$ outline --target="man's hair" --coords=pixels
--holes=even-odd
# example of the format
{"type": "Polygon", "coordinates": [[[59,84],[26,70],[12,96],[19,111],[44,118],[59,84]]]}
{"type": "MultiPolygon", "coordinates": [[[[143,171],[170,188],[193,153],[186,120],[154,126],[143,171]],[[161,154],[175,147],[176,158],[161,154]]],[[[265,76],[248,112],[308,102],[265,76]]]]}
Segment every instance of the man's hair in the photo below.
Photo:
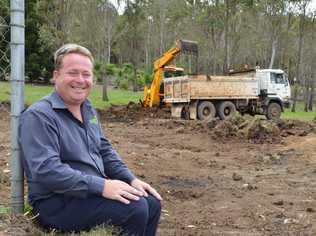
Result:
{"type": "Polygon", "coordinates": [[[90,51],[86,48],[77,44],[66,44],[62,46],[55,52],[54,57],[54,66],[56,70],[60,69],[62,65],[62,61],[65,56],[66,55],[72,53],[80,54],[84,56],[86,56],[91,60],[92,64],[94,61],[93,57],[90,51]]]}

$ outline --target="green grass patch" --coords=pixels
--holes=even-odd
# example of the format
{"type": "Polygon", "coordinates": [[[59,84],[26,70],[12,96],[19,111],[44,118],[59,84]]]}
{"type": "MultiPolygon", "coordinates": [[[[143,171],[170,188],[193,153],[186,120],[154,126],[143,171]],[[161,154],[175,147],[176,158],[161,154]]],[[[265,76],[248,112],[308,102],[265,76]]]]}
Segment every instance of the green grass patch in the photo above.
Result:
{"type": "Polygon", "coordinates": [[[284,119],[292,119],[306,121],[312,121],[316,119],[316,104],[314,104],[314,111],[310,112],[305,112],[304,109],[304,103],[302,102],[298,102],[296,106],[296,112],[291,112],[291,108],[287,109],[283,112],[281,117],[284,119]]]}
{"type": "MultiPolygon", "coordinates": [[[[108,92],[109,102],[102,101],[102,86],[95,86],[90,95],[89,98],[94,106],[94,107],[102,109],[111,106],[111,104],[116,105],[122,105],[130,103],[128,102],[133,102],[138,103],[139,99],[142,99],[143,92],[135,92],[124,90],[109,90],[108,92]]],[[[28,106],[37,101],[49,93],[54,90],[53,85],[48,85],[44,86],[40,85],[25,84],[24,91],[24,96],[25,102],[28,106]]],[[[0,102],[6,101],[10,101],[11,88],[11,84],[8,82],[0,82],[0,102]]]]}
{"type": "Polygon", "coordinates": [[[98,226],[94,228],[87,232],[85,231],[80,231],[80,233],[71,232],[65,233],[60,232],[56,230],[52,230],[48,232],[45,232],[34,225],[31,230],[32,235],[37,236],[74,236],[78,235],[85,236],[114,236],[119,235],[119,231],[113,227],[112,226],[104,225],[98,226]]]}
{"type": "Polygon", "coordinates": [[[10,213],[10,208],[3,205],[0,205],[0,215],[5,215],[10,213]]]}

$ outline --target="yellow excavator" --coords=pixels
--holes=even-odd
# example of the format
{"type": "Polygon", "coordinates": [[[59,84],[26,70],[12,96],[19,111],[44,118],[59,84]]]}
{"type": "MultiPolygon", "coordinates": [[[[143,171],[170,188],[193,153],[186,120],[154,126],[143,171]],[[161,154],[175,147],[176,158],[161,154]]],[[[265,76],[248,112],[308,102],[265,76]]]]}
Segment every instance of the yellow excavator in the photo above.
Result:
{"type": "MultiPolygon", "coordinates": [[[[166,70],[168,71],[177,70],[177,67],[167,66],[180,52],[183,53],[192,55],[198,57],[198,47],[197,42],[186,40],[176,40],[176,46],[170,49],[161,57],[154,62],[154,77],[149,89],[146,85],[144,88],[144,98],[141,104],[145,107],[151,107],[160,105],[163,98],[163,93],[160,93],[160,87],[164,72],[166,70]]],[[[182,68],[178,68],[179,71],[183,70],[182,68]]]]}

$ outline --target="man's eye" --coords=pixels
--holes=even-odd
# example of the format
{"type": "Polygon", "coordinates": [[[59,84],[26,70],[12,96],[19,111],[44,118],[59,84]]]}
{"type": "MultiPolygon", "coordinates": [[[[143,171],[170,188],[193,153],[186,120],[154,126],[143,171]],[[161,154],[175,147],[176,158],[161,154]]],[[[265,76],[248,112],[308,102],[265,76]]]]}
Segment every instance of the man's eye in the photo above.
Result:
{"type": "Polygon", "coordinates": [[[90,78],[91,76],[91,74],[89,73],[83,73],[83,77],[86,78],[90,78]]]}
{"type": "Polygon", "coordinates": [[[67,72],[68,75],[72,77],[75,77],[79,75],[79,72],[75,71],[71,71],[67,72]]]}

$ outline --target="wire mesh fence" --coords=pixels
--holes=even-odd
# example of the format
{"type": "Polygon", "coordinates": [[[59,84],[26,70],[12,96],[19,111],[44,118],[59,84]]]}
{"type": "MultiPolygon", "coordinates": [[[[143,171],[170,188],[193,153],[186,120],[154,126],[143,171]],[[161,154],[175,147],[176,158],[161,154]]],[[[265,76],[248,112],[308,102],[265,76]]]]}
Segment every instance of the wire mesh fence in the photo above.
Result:
{"type": "Polygon", "coordinates": [[[7,80],[9,79],[10,69],[10,17],[9,8],[10,7],[5,4],[1,4],[0,9],[0,80],[7,80]]]}
{"type": "MultiPolygon", "coordinates": [[[[10,70],[10,13],[8,3],[8,1],[2,1],[0,0],[0,81],[9,80],[10,70]]],[[[0,102],[0,111],[4,111],[9,113],[10,110],[7,103],[0,102]]],[[[3,89],[0,85],[0,90],[3,89]]]]}

